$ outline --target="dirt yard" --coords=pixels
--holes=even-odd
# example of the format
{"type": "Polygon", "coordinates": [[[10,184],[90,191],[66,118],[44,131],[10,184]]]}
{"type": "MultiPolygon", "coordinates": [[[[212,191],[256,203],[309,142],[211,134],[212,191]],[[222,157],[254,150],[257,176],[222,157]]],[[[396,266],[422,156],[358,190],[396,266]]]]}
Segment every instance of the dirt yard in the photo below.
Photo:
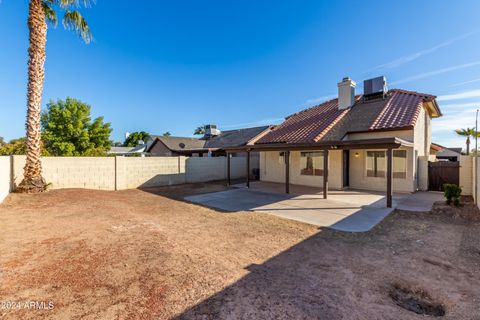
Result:
{"type": "Polygon", "coordinates": [[[399,304],[418,311],[432,310],[445,313],[440,319],[480,319],[480,224],[471,204],[455,212],[440,204],[432,213],[395,212],[369,233],[351,234],[318,229],[312,226],[259,213],[224,213],[176,200],[183,195],[223,189],[219,184],[164,188],[146,191],[134,190],[113,192],[82,190],[57,190],[38,195],[12,194],[0,208],[0,319],[11,319],[294,319],[425,319],[422,315],[401,308],[399,304]],[[22,303],[35,300],[44,309],[26,308],[22,303]],[[416,303],[415,298],[424,299],[424,304],[416,303]],[[11,301],[21,303],[12,308],[11,301]]]}

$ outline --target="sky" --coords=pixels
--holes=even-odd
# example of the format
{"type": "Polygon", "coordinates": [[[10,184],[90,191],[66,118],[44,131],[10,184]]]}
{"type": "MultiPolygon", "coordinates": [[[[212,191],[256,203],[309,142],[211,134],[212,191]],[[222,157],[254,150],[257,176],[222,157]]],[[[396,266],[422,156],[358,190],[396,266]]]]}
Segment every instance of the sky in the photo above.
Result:
{"type": "MultiPolygon", "coordinates": [[[[385,75],[390,87],[435,94],[444,116],[433,121],[433,140],[447,147],[464,146],[464,139],[455,135],[453,129],[475,126],[475,111],[480,105],[480,1],[440,1],[426,0],[376,1],[262,0],[250,1],[188,0],[178,1],[146,0],[140,1],[96,0],[95,5],[81,11],[92,29],[94,41],[86,46],[73,32],[64,30],[61,24],[48,29],[46,72],[42,107],[52,99],[77,98],[91,105],[93,117],[102,116],[113,126],[112,140],[123,141],[125,132],[144,131],[159,135],[167,131],[178,136],[192,136],[196,127],[206,123],[217,124],[220,130],[279,123],[288,115],[336,96],[338,82],[346,75],[357,81],[357,93],[361,93],[363,80],[380,75],[385,75]]],[[[26,108],[28,30],[27,26],[28,0],[0,0],[0,135],[7,140],[23,136],[26,108]]]]}

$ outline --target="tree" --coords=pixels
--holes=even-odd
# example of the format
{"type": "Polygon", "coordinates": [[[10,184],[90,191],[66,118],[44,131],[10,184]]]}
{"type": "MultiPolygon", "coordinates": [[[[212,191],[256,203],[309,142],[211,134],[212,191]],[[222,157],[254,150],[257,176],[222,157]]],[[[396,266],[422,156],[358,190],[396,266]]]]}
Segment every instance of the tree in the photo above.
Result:
{"type": "Polygon", "coordinates": [[[70,10],[81,5],[89,6],[89,0],[30,0],[29,4],[28,23],[29,34],[28,67],[27,104],[26,135],[26,163],[24,169],[24,177],[17,189],[20,192],[36,193],[44,191],[47,185],[42,176],[41,159],[41,132],[40,128],[41,108],[41,104],[44,80],[44,65],[46,58],[46,50],[47,21],[57,26],[57,13],[56,8],[63,10],[64,12],[62,23],[65,29],[73,29],[88,44],[92,38],[88,25],[80,13],[76,10],[70,10]]]}
{"type": "Polygon", "coordinates": [[[13,139],[9,141],[10,142],[5,144],[1,146],[0,147],[0,155],[25,155],[26,151],[25,144],[25,138],[21,138],[17,139],[13,139]]]}
{"type": "Polygon", "coordinates": [[[103,117],[99,117],[91,121],[90,114],[91,107],[87,104],[75,99],[67,98],[65,101],[61,100],[51,102],[47,104],[47,109],[41,114],[41,121],[43,140],[45,145],[45,149],[52,155],[59,156],[94,156],[103,155],[110,149],[111,143],[109,137],[112,130],[109,123],[104,123],[103,117]]]}
{"type": "Polygon", "coordinates": [[[168,137],[171,136],[171,133],[168,131],[164,133],[163,134],[164,137],[168,137]]]}
{"type": "Polygon", "coordinates": [[[4,146],[5,145],[5,141],[3,137],[0,136],[0,147],[4,146]]]}
{"type": "Polygon", "coordinates": [[[144,142],[148,139],[149,135],[147,132],[141,131],[140,132],[136,132],[130,133],[126,139],[125,138],[124,146],[127,147],[133,147],[137,146],[139,141],[143,141],[144,142]]]}
{"type": "Polygon", "coordinates": [[[471,128],[467,128],[465,129],[459,129],[455,130],[456,134],[461,136],[465,136],[466,138],[466,155],[469,155],[470,151],[470,137],[474,137],[476,134],[475,129],[471,128]]]}
{"type": "Polygon", "coordinates": [[[196,128],[194,132],[194,135],[204,135],[205,133],[205,128],[204,126],[200,126],[196,128]]]}

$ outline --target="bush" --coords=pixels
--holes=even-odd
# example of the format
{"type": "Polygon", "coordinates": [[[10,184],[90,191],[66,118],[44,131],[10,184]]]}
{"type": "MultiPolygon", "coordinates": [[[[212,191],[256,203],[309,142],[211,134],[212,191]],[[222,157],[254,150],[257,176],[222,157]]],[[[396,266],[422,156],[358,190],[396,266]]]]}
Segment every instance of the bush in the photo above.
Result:
{"type": "Polygon", "coordinates": [[[459,205],[460,201],[460,197],[462,192],[462,188],[459,186],[455,184],[444,184],[443,187],[444,191],[444,195],[446,199],[447,204],[451,204],[453,199],[453,202],[455,206],[459,205]]]}

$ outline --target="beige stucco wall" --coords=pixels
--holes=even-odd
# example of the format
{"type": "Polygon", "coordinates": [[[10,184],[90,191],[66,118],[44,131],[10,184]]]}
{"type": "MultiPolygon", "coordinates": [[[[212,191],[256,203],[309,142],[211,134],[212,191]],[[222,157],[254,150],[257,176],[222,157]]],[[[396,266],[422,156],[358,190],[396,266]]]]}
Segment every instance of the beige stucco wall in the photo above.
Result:
{"type": "MultiPolygon", "coordinates": [[[[202,158],[194,157],[42,157],[43,176],[52,189],[71,188],[81,188],[111,190],[118,190],[142,187],[160,186],[187,183],[203,182],[226,179],[227,175],[227,157],[206,157],[202,158]]],[[[246,157],[232,157],[231,162],[231,179],[244,177],[246,173],[246,157]]],[[[13,156],[13,182],[17,184],[21,181],[25,162],[25,156],[13,156]]],[[[11,181],[10,177],[3,179],[3,170],[10,172],[10,165],[3,165],[4,157],[0,157],[0,190],[3,190],[3,180],[11,181]]]]}
{"type": "Polygon", "coordinates": [[[477,205],[480,209],[479,199],[480,201],[480,174],[477,174],[477,172],[480,172],[480,157],[478,157],[476,158],[477,164],[475,168],[474,166],[473,172],[473,176],[475,177],[473,185],[473,190],[475,190],[475,184],[477,187],[477,192],[475,197],[474,197],[477,203],[477,205]]]}
{"type": "Polygon", "coordinates": [[[460,161],[459,180],[459,184],[462,188],[462,194],[467,195],[472,195],[474,186],[474,169],[473,171],[474,158],[469,156],[460,156],[459,163],[460,161]]]}
{"type": "Polygon", "coordinates": [[[414,134],[413,130],[390,130],[392,131],[371,132],[357,133],[347,134],[344,140],[355,140],[368,139],[389,138],[396,137],[413,143],[414,139],[413,134],[414,134]]]}
{"type": "MultiPolygon", "coordinates": [[[[375,149],[369,149],[367,150],[351,150],[350,155],[350,187],[354,189],[359,189],[381,191],[385,191],[387,184],[387,177],[367,177],[366,170],[366,151],[375,149]]],[[[401,179],[393,178],[393,192],[411,192],[415,191],[415,175],[413,161],[413,148],[409,147],[403,147],[398,150],[407,150],[407,164],[406,179],[401,179]]]]}
{"type": "Polygon", "coordinates": [[[0,203],[4,200],[9,193],[10,192],[11,184],[11,157],[9,156],[0,156],[0,203]]]}
{"type": "MultiPolygon", "coordinates": [[[[260,152],[260,180],[265,181],[284,183],[285,181],[285,166],[284,162],[279,160],[279,151],[273,152],[260,152]]],[[[301,151],[292,151],[290,154],[290,183],[294,184],[318,187],[323,187],[323,177],[319,176],[315,176],[301,175],[300,160],[301,151]]],[[[339,150],[329,151],[329,189],[342,189],[342,151],[339,150]]]]}

